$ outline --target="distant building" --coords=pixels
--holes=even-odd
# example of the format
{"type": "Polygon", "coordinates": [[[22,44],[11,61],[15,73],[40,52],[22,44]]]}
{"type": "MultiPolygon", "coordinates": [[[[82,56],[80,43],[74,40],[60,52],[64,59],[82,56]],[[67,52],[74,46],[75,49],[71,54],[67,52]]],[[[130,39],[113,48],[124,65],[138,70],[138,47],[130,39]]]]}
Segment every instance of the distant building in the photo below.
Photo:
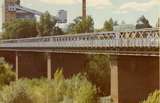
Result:
{"type": "MultiPolygon", "coordinates": [[[[33,20],[36,19],[36,15],[40,15],[39,16],[43,14],[44,13],[28,8],[24,7],[20,5],[20,0],[3,0],[2,11],[3,12],[2,15],[3,13],[2,17],[3,23],[13,21],[11,20],[20,19],[29,19],[33,20]]],[[[60,10],[58,13],[58,17],[56,17],[59,24],[60,23],[66,23],[67,21],[67,11],[63,10],[60,10]]]]}
{"type": "Polygon", "coordinates": [[[60,23],[66,23],[67,21],[67,11],[63,10],[59,10],[58,13],[57,18],[58,18],[57,22],[60,23]]]}
{"type": "Polygon", "coordinates": [[[156,27],[160,27],[160,18],[159,16],[157,23],[156,22],[156,27]]]}
{"type": "Polygon", "coordinates": [[[3,9],[3,14],[2,19],[3,17],[3,23],[13,21],[11,20],[18,19],[36,19],[35,15],[40,15],[41,13],[37,11],[29,9],[30,8],[23,7],[18,3],[16,3],[20,0],[3,0],[3,6],[1,7],[3,7],[2,11],[3,9]]]}
{"type": "Polygon", "coordinates": [[[129,24],[121,24],[123,25],[118,25],[113,27],[113,31],[129,31],[137,29],[136,28],[136,26],[129,24]]]}

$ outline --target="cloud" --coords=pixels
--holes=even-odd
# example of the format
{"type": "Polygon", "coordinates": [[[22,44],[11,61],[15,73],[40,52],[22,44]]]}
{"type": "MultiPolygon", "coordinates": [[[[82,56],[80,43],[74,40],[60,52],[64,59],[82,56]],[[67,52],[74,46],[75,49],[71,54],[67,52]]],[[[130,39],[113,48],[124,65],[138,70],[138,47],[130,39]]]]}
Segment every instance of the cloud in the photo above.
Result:
{"type": "MultiPolygon", "coordinates": [[[[87,5],[90,7],[103,8],[107,6],[111,6],[112,4],[111,0],[87,0],[87,5]]],[[[82,3],[82,0],[39,0],[42,2],[50,4],[63,5],[67,5],[78,4],[82,3]]]]}
{"type": "Polygon", "coordinates": [[[145,12],[157,5],[160,5],[160,0],[151,0],[147,2],[129,2],[124,4],[120,6],[118,11],[116,12],[121,13],[127,13],[133,11],[140,11],[145,12]]]}

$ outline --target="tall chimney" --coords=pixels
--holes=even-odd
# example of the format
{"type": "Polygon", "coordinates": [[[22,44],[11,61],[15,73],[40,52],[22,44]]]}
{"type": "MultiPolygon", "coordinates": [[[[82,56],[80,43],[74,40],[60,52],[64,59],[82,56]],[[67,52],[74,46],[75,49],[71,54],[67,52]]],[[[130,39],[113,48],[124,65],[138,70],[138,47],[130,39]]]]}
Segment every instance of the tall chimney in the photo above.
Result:
{"type": "Polygon", "coordinates": [[[85,18],[86,18],[86,0],[83,0],[82,5],[82,17],[85,18]]]}

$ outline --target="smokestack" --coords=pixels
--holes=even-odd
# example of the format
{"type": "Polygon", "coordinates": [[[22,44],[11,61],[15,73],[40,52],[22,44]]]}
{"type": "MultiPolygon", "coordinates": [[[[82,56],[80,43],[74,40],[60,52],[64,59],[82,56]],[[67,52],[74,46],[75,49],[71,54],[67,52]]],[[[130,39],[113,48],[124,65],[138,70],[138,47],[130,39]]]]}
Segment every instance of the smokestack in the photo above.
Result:
{"type": "Polygon", "coordinates": [[[85,18],[86,18],[86,0],[83,0],[82,5],[82,17],[85,18]]]}

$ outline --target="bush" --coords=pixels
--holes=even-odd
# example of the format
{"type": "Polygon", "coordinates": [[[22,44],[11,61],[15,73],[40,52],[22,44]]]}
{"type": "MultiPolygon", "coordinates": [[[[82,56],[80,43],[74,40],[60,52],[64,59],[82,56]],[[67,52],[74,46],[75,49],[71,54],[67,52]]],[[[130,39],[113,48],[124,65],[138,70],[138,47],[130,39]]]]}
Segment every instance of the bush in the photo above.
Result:
{"type": "Polygon", "coordinates": [[[12,70],[12,66],[7,63],[6,62],[4,59],[5,58],[0,58],[0,89],[3,87],[1,86],[8,85],[10,82],[15,80],[15,74],[12,70]]]}
{"type": "Polygon", "coordinates": [[[160,103],[160,90],[158,91],[153,92],[155,93],[151,93],[147,99],[148,100],[146,100],[143,102],[141,103],[160,103]]]}
{"type": "Polygon", "coordinates": [[[66,95],[67,97],[68,95],[68,97],[73,99],[73,103],[92,103],[96,102],[96,87],[91,84],[84,75],[79,74],[75,76],[74,76],[70,79],[66,81],[67,86],[66,95]]]}
{"type": "Polygon", "coordinates": [[[11,84],[9,85],[11,86],[6,86],[2,89],[4,90],[0,92],[0,103],[33,103],[33,102],[30,95],[28,91],[27,91],[29,86],[26,81],[23,81],[21,80],[11,84]]]}
{"type": "Polygon", "coordinates": [[[100,96],[109,96],[110,94],[110,69],[111,71],[110,66],[110,60],[109,56],[105,55],[88,55],[88,61],[86,63],[86,69],[85,69],[87,73],[89,81],[90,80],[98,89],[98,93],[96,93],[100,96]]]}
{"type": "Polygon", "coordinates": [[[5,86],[0,93],[0,103],[93,103],[97,100],[95,100],[96,90],[95,86],[94,86],[88,81],[84,75],[79,74],[69,79],[64,79],[63,72],[62,70],[57,70],[55,74],[54,73],[54,78],[53,80],[39,79],[28,80],[28,79],[19,80],[10,84],[9,86],[5,86]]]}

